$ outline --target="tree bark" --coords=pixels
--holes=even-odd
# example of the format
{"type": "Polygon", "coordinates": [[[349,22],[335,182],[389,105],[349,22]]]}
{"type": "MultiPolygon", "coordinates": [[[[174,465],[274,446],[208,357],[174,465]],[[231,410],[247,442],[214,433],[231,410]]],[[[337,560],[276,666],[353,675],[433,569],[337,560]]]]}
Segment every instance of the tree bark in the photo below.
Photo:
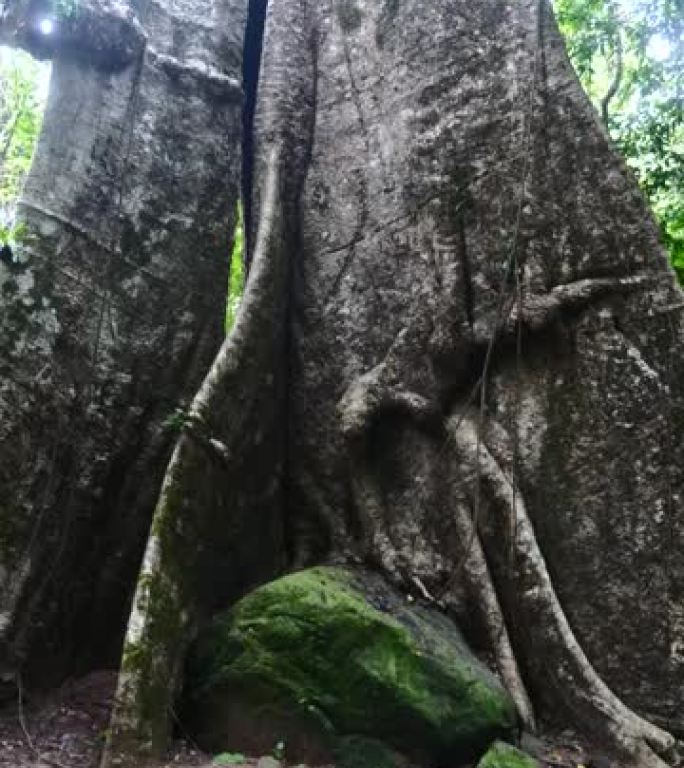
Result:
{"type": "Polygon", "coordinates": [[[309,22],[303,8],[291,3],[278,22],[291,33],[281,40],[266,41],[264,65],[274,60],[290,60],[307,51],[301,66],[261,84],[262,104],[258,118],[259,149],[254,170],[254,249],[249,277],[233,330],[224,343],[188,414],[191,422],[202,425],[204,437],[223,445],[221,460],[212,462],[196,435],[187,434],[179,441],[168,469],[156,511],[126,636],[117,699],[102,766],[135,764],[146,755],[161,753],[169,738],[174,697],[181,685],[183,653],[198,626],[256,585],[282,572],[286,564],[284,477],[286,473],[287,387],[291,268],[298,238],[297,207],[311,140],[311,124],[300,106],[312,106],[315,80],[309,22]]]}
{"type": "MultiPolygon", "coordinates": [[[[674,740],[648,718],[681,727],[679,708],[684,671],[682,519],[684,392],[681,298],[646,206],[579,86],[546,2],[445,3],[272,0],[268,13],[257,112],[254,264],[235,334],[225,345],[199,397],[200,417],[229,460],[222,477],[202,475],[188,436],[178,447],[156,515],[169,538],[152,538],[129,631],[128,648],[152,647],[161,671],[141,665],[114,723],[135,740],[158,747],[168,726],[168,709],[145,710],[144,688],[154,681],[168,704],[179,684],[181,647],[203,616],[191,606],[235,598],[235,591],[187,581],[195,567],[193,521],[237,520],[238,532],[257,507],[250,487],[253,477],[277,481],[278,506],[266,505],[269,528],[280,520],[292,564],[362,559],[401,585],[420,584],[427,595],[442,595],[447,610],[458,611],[452,592],[460,583],[480,603],[485,635],[526,721],[532,721],[528,690],[539,715],[564,711],[573,722],[611,743],[626,765],[661,766],[674,740]],[[190,618],[168,641],[154,628],[153,583],[182,584],[175,607],[190,618]],[[230,491],[230,505],[207,503],[198,486],[217,483],[230,491]],[[280,446],[269,455],[247,448],[254,433],[280,446]],[[190,503],[169,505],[169,489],[201,500],[199,519],[190,503]],[[265,408],[263,383],[272,372],[280,394],[265,408]]],[[[109,755],[126,743],[115,736],[109,755]]],[[[126,656],[122,691],[130,673],[126,656]]]]}
{"type": "MultiPolygon", "coordinates": [[[[241,105],[240,66],[246,3],[199,3],[191,12],[151,3],[139,18],[128,5],[78,3],[74,14],[57,29],[49,52],[55,56],[48,105],[35,159],[17,210],[29,233],[16,266],[0,270],[0,665],[7,675],[21,668],[27,684],[51,685],[67,675],[117,664],[133,589],[160,484],[175,436],[162,425],[175,408],[187,405],[221,344],[230,245],[239,190],[241,105]]],[[[26,36],[41,9],[35,4],[8,3],[1,27],[3,38],[36,49],[26,36]]]]}

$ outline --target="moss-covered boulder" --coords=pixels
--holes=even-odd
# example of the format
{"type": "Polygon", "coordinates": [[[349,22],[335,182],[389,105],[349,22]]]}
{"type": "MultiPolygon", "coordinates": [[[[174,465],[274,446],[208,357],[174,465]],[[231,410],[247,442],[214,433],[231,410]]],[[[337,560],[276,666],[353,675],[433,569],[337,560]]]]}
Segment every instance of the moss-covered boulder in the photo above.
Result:
{"type": "Polygon", "coordinates": [[[496,741],[490,748],[478,764],[476,768],[540,768],[539,762],[520,750],[504,742],[496,741]]]}
{"type": "Polygon", "coordinates": [[[220,616],[200,638],[190,656],[184,709],[200,744],[209,750],[235,749],[255,753],[269,751],[276,742],[283,741],[289,759],[326,760],[334,756],[345,736],[360,735],[382,741],[390,747],[428,764],[471,757],[482,753],[495,738],[508,735],[516,723],[513,704],[495,677],[472,655],[455,627],[444,615],[409,602],[375,574],[338,568],[322,567],[293,574],[263,586],[242,599],[228,614],[220,616]]]}

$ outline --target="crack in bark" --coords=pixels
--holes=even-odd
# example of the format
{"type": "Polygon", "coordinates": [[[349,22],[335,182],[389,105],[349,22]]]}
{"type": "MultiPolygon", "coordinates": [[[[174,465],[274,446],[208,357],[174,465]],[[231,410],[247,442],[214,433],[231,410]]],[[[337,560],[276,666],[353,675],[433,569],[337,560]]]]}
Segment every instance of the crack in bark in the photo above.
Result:
{"type": "MultiPolygon", "coordinates": [[[[324,306],[337,294],[342,281],[350,269],[357,254],[356,243],[363,240],[370,214],[368,203],[368,181],[365,170],[367,164],[357,166],[355,174],[358,180],[358,192],[359,214],[354,234],[351,240],[352,244],[334,281],[324,300],[324,306]]],[[[371,154],[370,139],[363,108],[361,94],[358,88],[354,74],[351,52],[348,40],[344,36],[343,47],[346,68],[351,91],[351,96],[356,110],[360,133],[364,145],[367,163],[370,160],[371,154]]],[[[339,0],[332,0],[333,4],[339,3],[339,0]]]]}
{"type": "Polygon", "coordinates": [[[475,321],[474,316],[474,303],[472,279],[472,269],[467,244],[467,240],[465,224],[465,216],[464,211],[460,208],[457,217],[457,225],[461,259],[460,259],[463,284],[463,290],[465,302],[466,317],[471,330],[474,328],[475,321]]]}
{"type": "Polygon", "coordinates": [[[242,173],[241,185],[244,225],[244,259],[246,267],[249,268],[253,244],[253,203],[252,199],[254,184],[254,123],[256,111],[257,94],[261,65],[264,29],[269,0],[250,0],[244,47],[242,76],[243,80],[244,102],[243,100],[242,173]]]}

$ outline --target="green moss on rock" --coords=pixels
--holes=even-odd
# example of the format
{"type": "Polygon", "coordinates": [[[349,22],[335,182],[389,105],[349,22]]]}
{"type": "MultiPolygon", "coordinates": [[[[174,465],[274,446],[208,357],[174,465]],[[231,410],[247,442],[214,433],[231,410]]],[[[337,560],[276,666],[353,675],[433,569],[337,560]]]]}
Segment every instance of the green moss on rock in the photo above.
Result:
{"type": "MultiPolygon", "coordinates": [[[[213,625],[197,643],[189,669],[189,711],[194,714],[199,737],[210,749],[217,749],[250,730],[246,713],[259,722],[257,739],[244,738],[238,748],[258,749],[287,732],[290,743],[315,744],[315,753],[332,752],[340,736],[359,734],[382,740],[394,748],[427,761],[468,757],[481,752],[497,736],[507,734],[515,724],[514,706],[496,679],[469,651],[453,624],[436,612],[412,605],[375,575],[336,568],[315,568],[279,579],[252,592],[213,625]]],[[[296,748],[292,758],[308,750],[296,748]]]]}
{"type": "Polygon", "coordinates": [[[528,755],[512,746],[503,742],[496,742],[491,747],[477,765],[477,768],[539,768],[539,763],[534,759],[528,755]]]}

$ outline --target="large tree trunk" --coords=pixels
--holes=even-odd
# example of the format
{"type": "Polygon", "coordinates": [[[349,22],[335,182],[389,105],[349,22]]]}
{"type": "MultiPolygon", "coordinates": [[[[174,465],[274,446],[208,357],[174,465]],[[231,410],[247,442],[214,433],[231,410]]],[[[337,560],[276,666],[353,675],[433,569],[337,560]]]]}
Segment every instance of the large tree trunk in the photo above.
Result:
{"type": "Polygon", "coordinates": [[[130,602],[159,488],[175,436],[162,423],[178,407],[188,406],[222,340],[229,251],[238,196],[240,162],[242,37],[247,13],[244,1],[207,2],[189,8],[151,2],[136,17],[128,6],[80,3],[70,18],[57,23],[53,37],[41,42],[34,31],[41,4],[5,3],[2,31],[4,38],[55,58],[44,126],[18,211],[30,234],[11,269],[0,266],[0,656],[6,671],[22,669],[26,680],[48,685],[69,673],[117,664],[130,602]]]}
{"type": "MultiPolygon", "coordinates": [[[[684,670],[681,586],[684,581],[682,504],[684,391],[682,300],[636,183],[619,160],[574,76],[547,4],[542,1],[457,3],[272,0],[267,21],[257,114],[253,267],[238,325],[205,383],[168,472],[146,561],[129,630],[117,728],[156,746],[163,740],[169,709],[149,706],[149,691],[168,705],[173,699],[184,643],[211,608],[236,597],[235,581],[221,594],[195,579],[195,548],[217,520],[240,533],[249,515],[265,515],[270,530],[279,514],[292,565],[363,557],[400,584],[417,584],[457,612],[456,591],[464,588],[480,609],[482,629],[525,718],[532,721],[525,686],[542,714],[562,708],[577,724],[606,738],[634,765],[659,766],[673,739],[644,716],[682,731],[680,707],[684,670]],[[157,618],[158,595],[169,593],[184,622],[168,634],[157,618]],[[270,477],[280,483],[280,503],[260,505],[251,488],[255,478],[270,477]],[[203,449],[217,464],[206,476],[197,459],[203,449]]],[[[277,567],[277,540],[242,576],[243,584],[257,578],[265,562],[277,567]]],[[[243,542],[220,540],[224,563],[243,542]]]]}
{"type": "MultiPolygon", "coordinates": [[[[124,646],[118,694],[103,765],[138,764],[140,753],[159,753],[168,741],[172,707],[181,681],[184,652],[197,627],[251,587],[281,572],[286,567],[288,542],[282,536],[287,526],[286,497],[287,395],[291,262],[298,238],[298,204],[311,141],[314,69],[310,60],[300,67],[274,74],[270,82],[260,84],[259,152],[254,162],[254,253],[246,289],[234,326],[190,408],[183,435],[172,457],[157,506],[124,646]]],[[[297,4],[289,5],[282,23],[291,33],[280,41],[266,42],[267,55],[290,61],[312,46],[305,14],[297,4]]]]}

